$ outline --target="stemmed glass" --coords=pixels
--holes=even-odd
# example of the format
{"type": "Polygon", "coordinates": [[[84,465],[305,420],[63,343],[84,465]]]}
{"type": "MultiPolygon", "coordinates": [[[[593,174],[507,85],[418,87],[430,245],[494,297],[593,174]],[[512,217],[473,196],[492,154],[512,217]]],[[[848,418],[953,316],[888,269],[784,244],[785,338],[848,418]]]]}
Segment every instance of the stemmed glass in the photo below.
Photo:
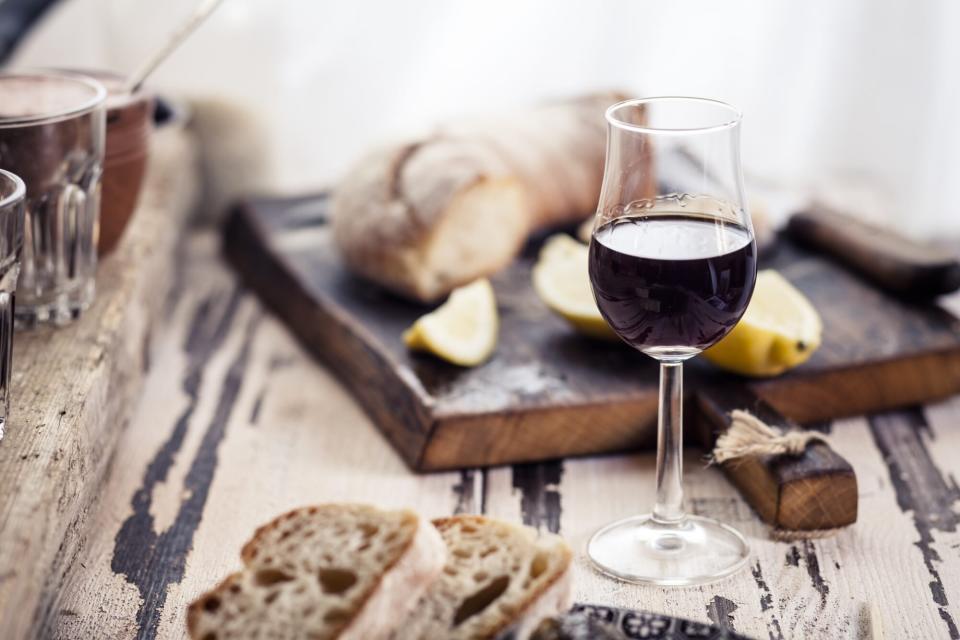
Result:
{"type": "Polygon", "coordinates": [[[587,554],[602,572],[629,581],[668,585],[687,585],[711,581],[730,574],[744,565],[750,552],[744,539],[735,529],[708,518],[684,513],[682,471],[682,363],[720,340],[739,321],[752,295],[756,274],[756,249],[752,227],[744,201],[739,151],[740,112],[723,102],[697,98],[665,97],[623,101],[607,109],[608,139],[604,179],[590,245],[589,272],[596,301],[604,318],[625,342],[660,362],[660,382],[656,490],[656,500],[652,513],[628,518],[603,527],[588,541],[587,554]]]}

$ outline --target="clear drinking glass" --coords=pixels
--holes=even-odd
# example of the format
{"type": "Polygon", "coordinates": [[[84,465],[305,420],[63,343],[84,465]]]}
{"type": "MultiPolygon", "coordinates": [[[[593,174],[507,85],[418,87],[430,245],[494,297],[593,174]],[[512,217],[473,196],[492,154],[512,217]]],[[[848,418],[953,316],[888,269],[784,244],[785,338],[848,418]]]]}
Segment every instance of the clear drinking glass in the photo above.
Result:
{"type": "Polygon", "coordinates": [[[101,179],[104,152],[105,118],[102,106],[106,95],[104,87],[96,80],[76,75],[42,71],[27,73],[0,73],[0,166],[19,174],[27,188],[23,254],[19,282],[19,297],[16,313],[17,323],[26,326],[48,322],[62,324],[78,316],[94,299],[101,179]]]}
{"type": "Polygon", "coordinates": [[[18,176],[6,171],[0,170],[0,413],[0,439],[2,439],[6,426],[10,401],[9,388],[11,369],[14,316],[14,301],[23,242],[25,185],[18,176]]]}
{"type": "Polygon", "coordinates": [[[744,565],[750,552],[744,539],[735,529],[708,518],[686,514],[683,507],[682,468],[682,363],[720,340],[739,321],[752,295],[756,274],[756,248],[750,219],[745,206],[739,152],[740,112],[721,102],[695,98],[667,97],[621,102],[607,109],[608,143],[603,184],[590,246],[589,271],[595,297],[603,317],[624,341],[660,363],[661,374],[658,431],[656,502],[651,513],[616,522],[601,529],[589,541],[587,551],[591,560],[603,572],[625,580],[666,585],[685,585],[707,582],[728,575],[744,565]]]}

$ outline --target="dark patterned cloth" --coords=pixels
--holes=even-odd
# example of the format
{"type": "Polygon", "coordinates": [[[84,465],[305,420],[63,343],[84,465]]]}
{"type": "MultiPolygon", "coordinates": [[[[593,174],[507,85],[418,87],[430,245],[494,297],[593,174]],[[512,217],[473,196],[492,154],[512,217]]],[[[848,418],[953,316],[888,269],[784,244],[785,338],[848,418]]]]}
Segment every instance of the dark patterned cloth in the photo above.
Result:
{"type": "MultiPolygon", "coordinates": [[[[722,627],[646,612],[587,604],[577,604],[565,615],[544,620],[532,635],[530,640],[631,640],[635,639],[650,640],[748,640],[744,637],[722,627]]],[[[509,633],[502,640],[509,640],[515,637],[509,633]]]]}

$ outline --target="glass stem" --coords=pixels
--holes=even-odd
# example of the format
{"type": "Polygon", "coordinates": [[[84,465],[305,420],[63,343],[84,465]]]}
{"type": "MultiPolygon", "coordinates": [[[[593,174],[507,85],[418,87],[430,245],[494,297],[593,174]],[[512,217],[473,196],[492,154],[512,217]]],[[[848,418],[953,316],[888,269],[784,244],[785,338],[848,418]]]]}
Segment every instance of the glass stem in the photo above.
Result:
{"type": "Polygon", "coordinates": [[[682,476],[682,362],[661,361],[658,422],[657,467],[657,490],[656,501],[653,511],[653,520],[666,523],[675,523],[684,519],[682,476]]]}

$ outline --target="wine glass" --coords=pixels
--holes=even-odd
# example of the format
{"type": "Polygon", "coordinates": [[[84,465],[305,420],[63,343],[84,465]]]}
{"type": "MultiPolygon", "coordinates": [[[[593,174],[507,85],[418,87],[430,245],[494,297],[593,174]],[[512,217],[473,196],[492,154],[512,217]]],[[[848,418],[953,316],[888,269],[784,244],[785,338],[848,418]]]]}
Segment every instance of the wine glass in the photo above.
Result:
{"type": "Polygon", "coordinates": [[[725,103],[701,98],[666,97],[623,101],[607,109],[608,139],[604,178],[589,251],[589,273],[596,302],[605,320],[624,341],[660,363],[656,496],[653,512],[612,523],[599,530],[588,542],[587,554],[600,571],[627,581],[667,585],[685,585],[709,582],[730,574],[745,565],[750,548],[735,529],[708,518],[684,513],[682,471],[682,363],[719,341],[738,323],[752,295],[756,276],[756,248],[753,231],[744,200],[739,152],[740,112],[725,103]]]}

